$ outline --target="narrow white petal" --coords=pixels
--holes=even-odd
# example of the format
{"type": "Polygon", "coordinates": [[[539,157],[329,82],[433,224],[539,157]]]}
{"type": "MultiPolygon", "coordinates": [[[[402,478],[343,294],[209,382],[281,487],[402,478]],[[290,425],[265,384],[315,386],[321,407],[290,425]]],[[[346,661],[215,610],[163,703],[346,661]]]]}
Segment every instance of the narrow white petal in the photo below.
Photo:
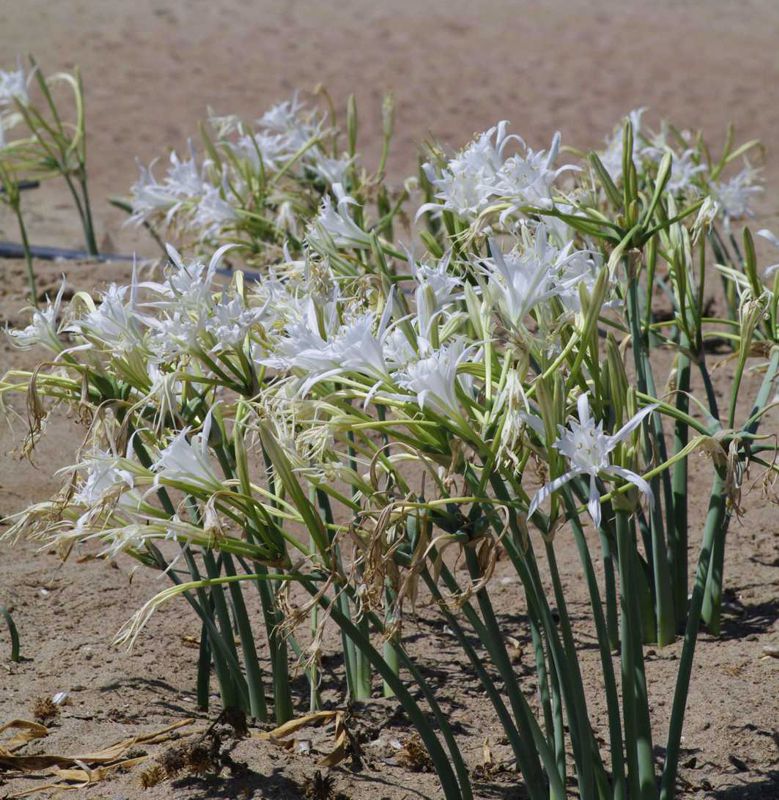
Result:
{"type": "Polygon", "coordinates": [[[601,523],[601,510],[600,495],[597,486],[597,480],[595,475],[591,475],[590,480],[588,504],[588,509],[591,517],[596,527],[600,527],[601,523]]]}
{"type": "Polygon", "coordinates": [[[530,518],[544,501],[554,492],[558,490],[572,479],[578,476],[579,472],[574,470],[570,470],[552,481],[551,483],[547,484],[537,491],[531,502],[528,511],[528,518],[530,518]]]}
{"type": "Polygon", "coordinates": [[[633,484],[648,497],[650,503],[654,502],[653,493],[650,486],[642,477],[630,470],[619,466],[611,466],[603,471],[617,476],[633,484]]]}
{"type": "Polygon", "coordinates": [[[657,408],[659,404],[653,404],[643,408],[633,417],[619,429],[619,431],[610,437],[611,447],[615,446],[618,442],[623,441],[640,425],[643,420],[657,408]]]}

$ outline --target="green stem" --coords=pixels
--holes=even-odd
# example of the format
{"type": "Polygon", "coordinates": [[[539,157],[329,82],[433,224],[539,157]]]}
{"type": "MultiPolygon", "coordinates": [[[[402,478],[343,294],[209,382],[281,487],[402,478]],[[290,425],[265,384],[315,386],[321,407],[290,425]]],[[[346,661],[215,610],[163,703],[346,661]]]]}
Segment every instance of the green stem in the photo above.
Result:
{"type": "Polygon", "coordinates": [[[31,302],[37,309],[38,305],[37,287],[33,264],[31,251],[28,238],[19,203],[17,202],[13,207],[18,223],[22,245],[25,257],[28,281],[30,292],[31,302]]]}
{"type": "Polygon", "coordinates": [[[198,708],[203,711],[207,711],[209,707],[211,652],[209,643],[207,626],[202,622],[199,648],[196,689],[198,708]]]}
{"type": "Polygon", "coordinates": [[[685,635],[677,675],[666,746],[666,755],[661,779],[660,800],[672,800],[675,796],[675,787],[682,732],[694,656],[701,619],[701,614],[714,541],[723,524],[725,513],[723,498],[725,487],[724,475],[719,471],[712,485],[708,510],[688,614],[685,635]]]}
{"type": "MultiPolygon", "coordinates": [[[[687,501],[688,485],[688,465],[687,458],[683,458],[672,466],[673,523],[669,530],[669,566],[673,588],[673,598],[678,624],[682,627],[686,614],[688,587],[688,505],[687,501]]],[[[690,348],[690,341],[683,332],[680,343],[682,350],[678,355],[676,367],[677,381],[676,406],[685,416],[689,411],[690,371],[690,359],[683,350],[690,348]]],[[[673,451],[675,456],[686,447],[689,439],[689,428],[683,420],[677,419],[674,425],[673,451]]]]}
{"type": "MultiPolygon", "coordinates": [[[[718,637],[721,627],[721,609],[726,541],[730,518],[727,502],[727,496],[724,491],[721,500],[723,507],[723,515],[721,523],[714,537],[708,575],[702,609],[702,618],[709,632],[718,637]]],[[[758,428],[759,419],[753,419],[755,413],[767,403],[779,370],[779,347],[772,350],[770,361],[759,390],[748,423],[743,430],[746,434],[755,434],[758,428]]]]}
{"type": "Polygon", "coordinates": [[[636,575],[636,547],[634,530],[628,511],[616,510],[617,540],[620,574],[620,588],[622,615],[621,633],[623,706],[629,793],[631,799],[650,800],[656,796],[651,729],[649,722],[648,706],[643,659],[643,649],[640,610],[634,590],[636,575]]]}
{"type": "MultiPolygon", "coordinates": [[[[482,615],[485,637],[483,643],[488,649],[509,693],[509,697],[515,717],[524,729],[529,730],[532,726],[524,698],[520,699],[521,692],[516,685],[514,673],[504,643],[504,638],[496,619],[486,587],[482,586],[476,595],[482,615]]],[[[529,759],[530,751],[525,751],[524,762],[521,766],[522,772],[529,787],[544,785],[537,753],[533,754],[535,758],[529,759]]],[[[472,580],[479,581],[482,577],[477,557],[472,548],[466,547],[466,559],[472,580]]]]}
{"type": "MultiPolygon", "coordinates": [[[[216,618],[218,619],[221,637],[225,643],[230,654],[230,661],[237,664],[238,660],[232,632],[232,626],[223,586],[214,586],[211,592],[213,600],[216,618]]],[[[231,674],[231,680],[220,683],[223,704],[225,708],[238,707],[248,711],[248,687],[239,669],[231,674]]],[[[202,554],[208,578],[212,580],[218,579],[221,573],[213,554],[205,549],[202,554]]]]}
{"type": "Polygon", "coordinates": [[[90,255],[97,256],[99,252],[96,240],[87,183],[87,179],[85,166],[82,163],[81,170],[82,173],[79,179],[83,200],[83,214],[82,219],[87,250],[90,255]]]}
{"type": "MultiPolygon", "coordinates": [[[[243,596],[241,587],[237,582],[229,584],[229,589],[244,659],[249,702],[249,710],[252,716],[264,722],[268,717],[264,691],[262,673],[257,656],[255,641],[243,596]]],[[[236,573],[232,558],[228,553],[222,553],[225,574],[235,577],[236,573]]]]}
{"type": "MultiPolygon", "coordinates": [[[[654,476],[651,480],[654,502],[650,512],[652,552],[646,556],[651,560],[654,584],[658,645],[663,646],[674,641],[676,627],[666,545],[660,494],[661,476],[654,476]]],[[[641,327],[640,316],[638,270],[626,260],[626,269],[628,276],[628,298],[627,307],[638,388],[643,393],[656,397],[656,392],[646,339],[641,327]]],[[[656,451],[661,463],[667,461],[667,456],[661,422],[659,418],[652,422],[643,423],[646,458],[651,462],[656,451]]],[[[672,512],[672,495],[670,481],[666,472],[661,479],[667,514],[672,512]]]]}
{"type": "Polygon", "coordinates": [[[604,615],[596,576],[586,539],[570,492],[566,491],[564,495],[566,510],[573,532],[582,565],[585,573],[598,640],[608,712],[613,788],[613,800],[626,800],[625,764],[618,692],[611,654],[610,636],[606,619],[604,615]]]}

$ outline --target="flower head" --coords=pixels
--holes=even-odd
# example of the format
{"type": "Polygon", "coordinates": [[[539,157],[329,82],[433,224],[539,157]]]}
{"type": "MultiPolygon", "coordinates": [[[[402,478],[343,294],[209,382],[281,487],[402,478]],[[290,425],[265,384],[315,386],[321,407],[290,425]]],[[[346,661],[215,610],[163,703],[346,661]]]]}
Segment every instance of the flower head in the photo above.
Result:
{"type": "Polygon", "coordinates": [[[591,261],[587,254],[573,249],[573,241],[560,248],[552,241],[546,226],[540,223],[532,234],[528,228],[523,228],[523,247],[504,254],[493,240],[489,243],[493,257],[482,262],[482,269],[486,279],[484,287],[485,298],[497,307],[505,321],[511,326],[519,327],[529,312],[537,305],[557,295],[568,296],[577,284],[588,277],[591,261]]]}
{"type": "Polygon", "coordinates": [[[212,423],[212,412],[209,411],[204,421],[201,432],[190,437],[190,428],[182,429],[159,454],[157,460],[152,466],[152,470],[157,473],[157,478],[173,482],[192,484],[200,488],[215,491],[222,491],[223,483],[217,475],[212,465],[209,453],[208,441],[212,423]]]}
{"type": "Polygon", "coordinates": [[[464,339],[456,339],[449,344],[432,351],[427,355],[406,365],[404,369],[396,375],[397,383],[416,394],[420,408],[428,407],[436,413],[446,416],[460,416],[460,402],[457,396],[457,388],[460,383],[457,369],[471,351],[465,347],[464,339]]]}
{"type": "Polygon", "coordinates": [[[7,332],[11,339],[11,343],[20,349],[29,349],[39,344],[54,352],[59,352],[64,348],[59,336],[60,327],[58,320],[66,284],[64,279],[53,303],[47,299],[47,305],[45,309],[33,309],[33,315],[31,323],[25,328],[20,330],[8,329],[7,332]]]}
{"type": "Polygon", "coordinates": [[[20,63],[16,70],[6,71],[0,69],[0,107],[13,106],[16,100],[23,105],[27,105],[29,101],[27,90],[27,79],[23,68],[20,63]]]}
{"type": "Polygon", "coordinates": [[[647,482],[631,470],[611,463],[610,455],[620,442],[625,441],[649,414],[656,408],[656,404],[645,407],[630,419],[615,435],[604,434],[602,421],[596,423],[590,413],[588,394],[584,393],[577,399],[578,419],[571,419],[568,428],[559,426],[560,435],[553,446],[568,459],[571,469],[540,489],[532,499],[528,512],[528,517],[532,516],[544,500],[571,480],[579,476],[589,476],[589,489],[588,510],[596,526],[601,523],[601,511],[597,480],[599,476],[618,477],[633,484],[652,501],[652,492],[647,482]]]}
{"type": "Polygon", "coordinates": [[[329,196],[324,196],[319,213],[313,224],[308,236],[309,242],[326,244],[331,241],[336,247],[369,247],[371,240],[370,235],[357,225],[349,212],[349,206],[358,204],[353,198],[347,195],[342,185],[336,182],[332,188],[337,200],[335,208],[329,196]]]}
{"type": "Polygon", "coordinates": [[[729,230],[732,221],[754,216],[752,204],[755,197],[763,192],[763,188],[759,183],[759,170],[746,163],[742,170],[727,181],[712,182],[711,193],[721,208],[725,226],[729,230]]]}

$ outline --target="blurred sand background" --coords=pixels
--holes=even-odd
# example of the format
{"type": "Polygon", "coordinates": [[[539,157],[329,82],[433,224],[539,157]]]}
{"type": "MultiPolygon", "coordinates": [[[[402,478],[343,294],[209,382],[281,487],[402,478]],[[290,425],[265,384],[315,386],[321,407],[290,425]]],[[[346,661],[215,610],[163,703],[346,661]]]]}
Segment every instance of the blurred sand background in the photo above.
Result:
{"type": "MultiPolygon", "coordinates": [[[[122,227],[123,215],[106,204],[107,195],[124,195],[136,176],[135,157],[146,163],[193,138],[207,107],[252,119],[296,90],[324,84],[342,109],[349,93],[356,92],[361,118],[361,147],[369,156],[377,152],[382,94],[391,89],[397,100],[396,137],[388,171],[398,181],[415,169],[417,143],[429,133],[456,148],[503,117],[535,148],[546,147],[554,131],[562,130],[564,144],[597,147],[626,111],[647,105],[650,126],[664,116],[682,127],[704,128],[715,152],[731,120],[740,139],[761,138],[766,147],[766,186],[759,222],[779,232],[779,0],[647,0],[420,2],[196,0],[0,0],[0,68],[31,52],[48,73],[80,64],[86,88],[90,179],[99,239],[108,250],[156,254],[145,231],[122,227]]],[[[0,719],[29,716],[33,699],[67,689],[72,698],[42,749],[71,752],[100,746],[195,713],[193,692],[198,624],[182,603],[163,608],[131,654],[111,646],[111,638],[132,612],[166,584],[144,571],[133,574],[128,560],[60,563],[55,555],[35,556],[35,543],[0,548],[0,603],[13,607],[27,661],[10,665],[5,630],[0,628],[0,719]]],[[[685,799],[770,800],[779,796],[775,725],[777,720],[776,659],[766,658],[763,647],[777,643],[777,511],[756,492],[746,500],[751,513],[729,533],[726,583],[736,610],[721,641],[702,636],[690,697],[682,775],[685,799]]],[[[144,793],[134,772],[115,778],[107,788],[69,796],[160,799],[259,797],[298,798],[300,783],[314,772],[312,757],[287,755],[255,742],[238,751],[254,771],[244,780],[166,784],[144,793]]],[[[60,486],[53,470],[72,461],[83,430],[59,413],[36,451],[34,467],[14,454],[24,435],[23,419],[12,431],[0,421],[0,518],[51,495],[60,486]]],[[[472,734],[463,747],[470,763],[479,763],[484,735],[498,739],[483,699],[468,681],[447,636],[433,635],[414,652],[456,690],[451,717],[472,734]]],[[[24,195],[32,242],[80,248],[80,232],[67,194],[52,185],[24,195]]],[[[436,778],[383,765],[376,774],[337,773],[337,785],[353,798],[438,798],[436,778]]],[[[93,288],[129,277],[126,265],[37,264],[41,289],[55,288],[64,269],[74,288],[93,288]]],[[[22,262],[0,261],[0,325],[24,325],[25,282],[22,262]]],[[[666,727],[677,645],[648,656],[658,740],[666,727]]],[[[0,336],[0,369],[34,367],[39,354],[14,352],[0,336]]],[[[499,611],[517,626],[517,587],[497,588],[499,611]]],[[[563,568],[574,587],[579,569],[574,550],[561,543],[563,568]]],[[[504,784],[483,797],[519,798],[515,777],[506,772],[504,784]]],[[[14,220],[0,212],[0,238],[18,239],[14,220]]],[[[597,692],[600,670],[592,655],[585,674],[597,692]]],[[[690,513],[695,532],[706,508],[702,497],[690,513]]],[[[30,780],[1,786],[0,793],[30,789],[30,780]]],[[[726,387],[733,371],[727,366],[718,373],[718,390],[726,387]]],[[[702,485],[709,486],[709,464],[698,460],[702,485]]],[[[23,415],[23,398],[12,404],[23,415]]]]}

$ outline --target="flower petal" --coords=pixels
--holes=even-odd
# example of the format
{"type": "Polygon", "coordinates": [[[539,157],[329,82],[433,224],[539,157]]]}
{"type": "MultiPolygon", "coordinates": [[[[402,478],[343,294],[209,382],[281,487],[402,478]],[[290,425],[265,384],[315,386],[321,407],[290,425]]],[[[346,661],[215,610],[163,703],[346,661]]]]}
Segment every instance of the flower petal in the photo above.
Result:
{"type": "Polygon", "coordinates": [[[651,412],[658,408],[659,404],[652,404],[643,408],[613,435],[609,437],[610,445],[611,450],[618,442],[623,441],[632,433],[651,412]]]}
{"type": "Polygon", "coordinates": [[[575,470],[570,470],[544,486],[536,492],[528,509],[528,519],[532,517],[535,512],[539,507],[553,492],[558,490],[569,481],[578,476],[579,472],[575,470]]]}
{"type": "Polygon", "coordinates": [[[584,427],[589,423],[591,417],[590,412],[588,393],[586,392],[581,394],[577,400],[577,407],[580,424],[584,427]]]}
{"type": "Polygon", "coordinates": [[[602,519],[601,510],[600,493],[597,486],[597,479],[595,475],[590,475],[590,479],[588,503],[588,510],[593,521],[596,527],[600,527],[602,519]]]}
{"type": "Polygon", "coordinates": [[[635,485],[640,491],[646,495],[650,503],[654,503],[654,497],[650,485],[640,476],[631,470],[621,467],[611,465],[604,472],[617,476],[635,485]]]}

